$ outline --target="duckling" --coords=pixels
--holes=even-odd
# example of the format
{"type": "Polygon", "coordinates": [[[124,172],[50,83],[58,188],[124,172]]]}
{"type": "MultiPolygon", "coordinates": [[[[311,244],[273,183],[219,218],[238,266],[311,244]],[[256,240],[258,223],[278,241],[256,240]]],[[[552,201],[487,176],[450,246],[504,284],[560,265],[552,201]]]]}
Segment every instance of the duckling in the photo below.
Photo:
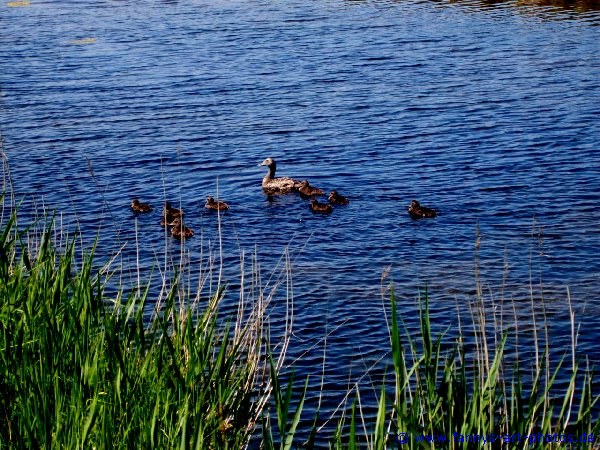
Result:
{"type": "Polygon", "coordinates": [[[134,213],[145,213],[150,212],[154,209],[153,208],[150,204],[145,203],[141,203],[136,197],[132,201],[130,206],[134,213]]]}
{"type": "Polygon", "coordinates": [[[226,203],[222,201],[216,201],[213,197],[209,196],[207,196],[206,201],[205,208],[220,211],[228,210],[230,206],[226,203]]]}
{"type": "Polygon", "coordinates": [[[173,208],[169,202],[165,202],[164,204],[161,222],[161,225],[165,227],[167,226],[177,218],[181,218],[184,214],[181,209],[173,208]]]}
{"type": "Polygon", "coordinates": [[[330,214],[333,210],[332,206],[328,204],[323,203],[319,203],[316,199],[317,198],[312,198],[310,205],[309,204],[310,208],[313,212],[316,212],[326,214],[330,214]]]}
{"type": "Polygon", "coordinates": [[[408,212],[413,219],[426,218],[433,218],[437,216],[436,211],[427,207],[421,206],[418,201],[414,200],[413,199],[408,209],[408,212]]]}
{"type": "Polygon", "coordinates": [[[298,188],[299,194],[300,192],[301,197],[306,198],[317,196],[324,195],[324,192],[320,189],[310,185],[308,181],[304,180],[299,184],[298,188]]]}
{"type": "Polygon", "coordinates": [[[182,217],[184,214],[182,209],[173,208],[170,202],[166,201],[164,204],[163,209],[163,213],[172,215],[176,217],[182,217]]]}
{"type": "Polygon", "coordinates": [[[297,191],[300,184],[300,181],[287,177],[275,177],[276,167],[276,163],[273,158],[269,157],[259,164],[269,167],[269,173],[262,179],[262,186],[264,190],[272,194],[285,194],[297,191]]]}
{"type": "Polygon", "coordinates": [[[349,199],[346,197],[339,194],[336,190],[332,190],[329,195],[328,199],[330,204],[335,205],[345,205],[349,204],[349,199]]]}
{"type": "Polygon", "coordinates": [[[194,236],[194,231],[183,223],[181,217],[177,217],[170,223],[167,225],[172,226],[171,231],[172,236],[178,239],[182,239],[194,236]]]}

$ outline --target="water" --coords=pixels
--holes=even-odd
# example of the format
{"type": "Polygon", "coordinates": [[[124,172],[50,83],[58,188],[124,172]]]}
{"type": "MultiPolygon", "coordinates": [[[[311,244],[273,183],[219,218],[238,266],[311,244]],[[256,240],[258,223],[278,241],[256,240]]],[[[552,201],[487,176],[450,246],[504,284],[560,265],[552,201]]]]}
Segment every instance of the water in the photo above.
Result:
{"type": "MultiPolygon", "coordinates": [[[[466,320],[475,288],[475,260],[491,313],[499,308],[517,311],[524,329],[531,325],[530,275],[535,286],[542,280],[552,342],[559,358],[571,346],[567,287],[581,326],[577,349],[594,363],[600,361],[596,343],[599,337],[600,239],[599,183],[600,177],[600,14],[585,2],[567,8],[515,5],[511,3],[361,2],[295,0],[288,2],[259,2],[151,1],[140,3],[105,1],[82,7],[79,2],[33,2],[27,7],[0,6],[1,129],[17,196],[27,195],[23,213],[33,206],[59,210],[65,227],[77,221],[92,240],[100,229],[100,256],[107,258],[124,244],[124,261],[135,261],[135,232],[138,228],[142,277],[147,277],[166,252],[178,253],[178,244],[164,238],[158,211],[164,198],[181,203],[197,236],[184,243],[194,263],[218,244],[217,217],[202,210],[204,196],[218,194],[232,206],[221,222],[226,280],[234,287],[239,281],[239,254],[257,255],[265,282],[287,247],[291,256],[296,314],[290,357],[306,354],[297,364],[299,376],[311,374],[311,387],[320,385],[324,337],[328,332],[324,417],[340,403],[349,380],[358,380],[373,364],[378,374],[386,370],[388,343],[384,312],[388,283],[393,280],[402,317],[411,331],[417,330],[417,288],[428,285],[435,328],[456,333],[458,309],[466,320]],[[352,202],[327,217],[314,216],[298,196],[279,197],[269,201],[259,187],[266,170],[256,165],[269,155],[277,160],[279,174],[305,178],[325,190],[337,189],[352,202]],[[413,222],[405,211],[412,198],[438,210],[437,219],[413,222]],[[128,205],[133,195],[158,207],[154,214],[134,220],[128,205]],[[479,228],[481,245],[476,256],[475,248],[479,228]]],[[[271,325],[279,330],[282,318],[274,311],[271,325]]],[[[286,300],[281,289],[274,299],[275,308],[286,300]]],[[[542,296],[536,286],[535,302],[542,296]]]]}

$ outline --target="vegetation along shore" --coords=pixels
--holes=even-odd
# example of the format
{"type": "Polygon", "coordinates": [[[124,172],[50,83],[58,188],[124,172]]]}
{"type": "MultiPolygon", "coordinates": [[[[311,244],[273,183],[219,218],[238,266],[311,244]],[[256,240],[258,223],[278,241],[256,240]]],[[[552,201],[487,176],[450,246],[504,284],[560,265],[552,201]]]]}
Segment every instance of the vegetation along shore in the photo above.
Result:
{"type": "MultiPolygon", "coordinates": [[[[532,377],[520,374],[519,363],[507,364],[502,353],[510,332],[486,327],[482,304],[473,305],[473,330],[477,351],[467,351],[462,338],[449,343],[431,333],[426,294],[420,308],[421,333],[418,337],[405,334],[391,294],[389,325],[392,368],[385,378],[377,381],[379,397],[376,415],[364,414],[359,391],[351,389],[337,416],[326,419],[337,424],[334,435],[322,435],[318,427],[323,418],[317,417],[309,433],[298,434],[304,398],[319,394],[303,390],[304,380],[279,380],[290,335],[280,342],[270,342],[266,316],[272,293],[258,292],[253,305],[240,304],[237,319],[226,321],[219,314],[224,288],[218,288],[207,301],[200,302],[197,294],[187,294],[175,276],[164,298],[153,307],[150,320],[143,313],[155,300],[146,289],[122,289],[115,295],[107,295],[105,285],[121,268],[95,264],[93,247],[81,254],[72,238],[57,246],[55,225],[49,217],[35,249],[25,241],[26,231],[16,228],[16,213],[3,216],[0,250],[0,355],[2,409],[0,417],[0,448],[245,448],[258,442],[265,448],[312,448],[327,443],[333,448],[389,448],[405,444],[410,448],[477,448],[471,436],[505,436],[490,448],[506,448],[506,435],[551,434],[593,437],[600,432],[594,410],[599,398],[593,394],[591,375],[574,355],[555,368],[549,365],[550,345],[540,348],[532,377]],[[550,395],[558,372],[568,372],[570,381],[560,396],[550,395]],[[430,436],[449,436],[446,442],[427,442],[430,436]]],[[[547,448],[544,442],[537,443],[513,440],[509,448],[547,448]]],[[[577,448],[590,448],[588,442],[570,444],[577,448]]]]}

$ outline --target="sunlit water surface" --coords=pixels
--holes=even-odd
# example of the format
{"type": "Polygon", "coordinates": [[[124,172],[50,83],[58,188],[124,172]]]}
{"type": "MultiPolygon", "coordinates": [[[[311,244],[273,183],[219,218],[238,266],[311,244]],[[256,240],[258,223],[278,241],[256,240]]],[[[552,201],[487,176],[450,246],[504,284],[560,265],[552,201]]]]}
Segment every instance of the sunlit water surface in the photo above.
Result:
{"type": "MultiPolygon", "coordinates": [[[[532,308],[540,315],[543,296],[554,356],[559,359],[571,346],[568,293],[579,324],[578,349],[581,356],[599,362],[600,288],[600,75],[599,12],[508,3],[362,2],[293,0],[284,2],[166,1],[32,2],[22,7],[0,6],[1,128],[17,199],[25,196],[22,213],[57,209],[61,226],[71,230],[76,220],[91,242],[99,232],[99,261],[105,261],[123,247],[121,261],[131,269],[139,256],[142,281],[152,274],[157,291],[166,252],[175,259],[181,247],[158,225],[163,198],[182,205],[197,235],[183,245],[194,268],[219,248],[218,217],[203,210],[204,196],[217,194],[232,205],[220,222],[225,279],[235,300],[241,272],[251,273],[254,258],[259,261],[262,282],[267,291],[280,279],[284,282],[272,300],[271,327],[281,330],[286,299],[283,255],[288,248],[293,286],[295,322],[289,360],[304,355],[296,364],[299,379],[310,373],[311,392],[316,392],[325,371],[323,418],[341,403],[348,384],[358,380],[367,387],[391,364],[385,314],[392,280],[402,318],[410,333],[418,332],[418,290],[428,286],[434,328],[456,336],[459,313],[463,326],[471,321],[467,304],[474,298],[477,274],[482,285],[489,324],[502,313],[508,323],[517,315],[522,333],[530,336],[532,308]],[[352,200],[329,216],[315,216],[298,196],[267,198],[259,188],[265,169],[256,165],[269,155],[277,160],[279,174],[305,178],[327,191],[335,188],[352,200]],[[437,219],[413,221],[405,211],[412,198],[439,210],[437,219]],[[156,206],[154,213],[135,219],[128,207],[133,195],[156,206]]],[[[137,283],[137,273],[126,268],[125,283],[137,283]]]]}

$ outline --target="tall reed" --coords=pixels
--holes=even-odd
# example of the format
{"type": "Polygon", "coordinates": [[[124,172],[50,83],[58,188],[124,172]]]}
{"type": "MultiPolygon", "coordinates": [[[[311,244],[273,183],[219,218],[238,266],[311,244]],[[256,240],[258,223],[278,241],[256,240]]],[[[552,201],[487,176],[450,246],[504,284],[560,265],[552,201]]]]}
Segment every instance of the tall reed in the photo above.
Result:
{"type": "MultiPolygon", "coordinates": [[[[340,419],[331,447],[335,449],[365,448],[370,449],[400,448],[461,449],[490,448],[495,449],[598,448],[600,422],[597,417],[600,395],[593,392],[593,372],[576,359],[576,340],[573,332],[568,366],[564,358],[551,369],[551,356],[549,346],[539,350],[537,334],[534,341],[536,359],[532,378],[525,376],[518,359],[513,364],[505,358],[505,346],[509,338],[515,338],[518,328],[499,329],[496,319],[491,330],[485,320],[483,297],[481,290],[472,306],[472,340],[476,342],[475,351],[469,351],[465,344],[466,333],[460,331],[457,339],[444,341],[444,335],[433,338],[429,315],[429,297],[426,291],[419,310],[420,334],[416,337],[402,331],[401,320],[396,313],[396,300],[392,289],[389,327],[394,383],[381,382],[377,414],[374,420],[364,413],[360,400],[360,390],[355,386],[356,399],[340,419]],[[559,376],[568,379],[567,386],[557,394],[556,381],[559,376]],[[356,432],[362,428],[364,433],[356,432]]],[[[575,328],[575,317],[571,309],[572,330],[575,328]]]]}

